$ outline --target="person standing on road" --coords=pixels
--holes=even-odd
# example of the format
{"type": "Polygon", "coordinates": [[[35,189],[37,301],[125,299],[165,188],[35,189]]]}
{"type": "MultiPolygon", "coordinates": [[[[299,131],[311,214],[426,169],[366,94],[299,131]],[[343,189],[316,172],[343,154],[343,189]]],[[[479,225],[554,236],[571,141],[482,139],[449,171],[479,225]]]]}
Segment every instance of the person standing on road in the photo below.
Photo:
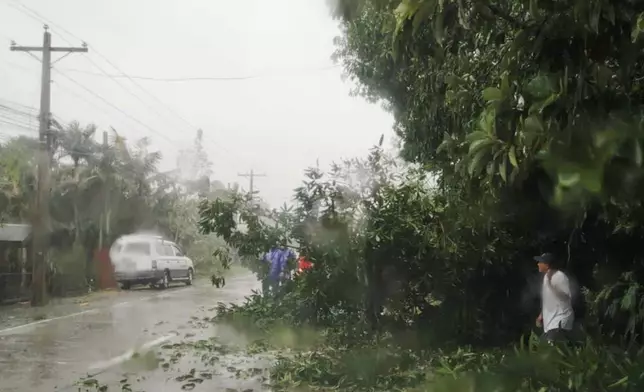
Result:
{"type": "Polygon", "coordinates": [[[279,265],[280,263],[280,286],[284,284],[285,281],[290,280],[292,272],[294,265],[288,261],[295,260],[296,256],[294,251],[287,246],[284,241],[280,249],[281,251],[279,265]]]}
{"type": "Polygon", "coordinates": [[[264,287],[264,293],[266,294],[270,293],[275,294],[279,286],[283,268],[282,264],[282,254],[283,252],[281,247],[276,243],[264,257],[264,262],[268,262],[268,273],[265,279],[263,287],[264,287]]]}
{"type": "Polygon", "coordinates": [[[541,293],[542,299],[542,310],[536,321],[537,327],[543,327],[544,333],[543,337],[547,342],[551,344],[556,341],[568,340],[573,329],[575,316],[572,301],[572,291],[570,281],[567,275],[563,272],[556,268],[556,260],[553,254],[549,253],[545,253],[534,258],[538,266],[539,272],[544,274],[541,293]]]}

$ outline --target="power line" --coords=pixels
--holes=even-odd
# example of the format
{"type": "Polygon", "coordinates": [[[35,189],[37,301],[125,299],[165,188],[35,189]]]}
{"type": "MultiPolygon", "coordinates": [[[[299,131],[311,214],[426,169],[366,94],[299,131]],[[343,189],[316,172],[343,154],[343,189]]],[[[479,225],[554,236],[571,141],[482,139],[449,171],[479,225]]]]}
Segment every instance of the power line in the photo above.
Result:
{"type": "MultiPolygon", "coordinates": [[[[159,135],[172,144],[176,144],[176,141],[170,139],[166,136],[147,125],[121,109],[93,91],[90,90],[74,79],[70,77],[60,70],[56,68],[52,68],[57,72],[64,77],[91,94],[130,119],[142,125],[154,133],[159,135]]],[[[87,103],[94,107],[100,112],[104,112],[105,111],[92,102],[83,97],[61,84],[54,84],[66,92],[87,103]]],[[[31,72],[32,71],[25,67],[9,62],[8,64],[20,69],[31,72]]],[[[70,42],[66,40],[66,42],[70,42]]]]}
{"type": "Polygon", "coordinates": [[[31,124],[29,120],[21,119],[23,118],[13,117],[4,113],[0,112],[0,118],[5,120],[6,121],[11,121],[15,123],[16,124],[30,127],[34,125],[32,124],[31,124]]]}
{"type": "MultiPolygon", "coordinates": [[[[140,89],[157,101],[167,109],[172,112],[191,127],[196,130],[197,128],[173,110],[155,96],[140,85],[100,52],[93,47],[92,48],[93,52],[95,53],[121,74],[118,77],[123,77],[128,79],[140,89]]],[[[16,0],[12,0],[16,3],[32,14],[30,17],[35,18],[41,22],[44,21],[59,29],[71,37],[83,41],[82,39],[73,33],[49,19],[45,17],[33,9],[16,0]]],[[[109,74],[105,73],[107,76],[111,76],[109,74]]],[[[21,9],[15,8],[19,11],[21,9]]]]}
{"type": "Polygon", "coordinates": [[[9,114],[18,116],[19,119],[21,117],[19,116],[26,117],[30,120],[33,119],[37,119],[37,116],[33,114],[21,111],[8,107],[6,107],[2,105],[0,105],[0,113],[4,112],[5,114],[9,114]]]}
{"type": "MultiPolygon", "coordinates": [[[[45,22],[49,23],[60,30],[64,32],[68,35],[81,41],[84,41],[63,27],[50,20],[31,8],[23,4],[16,0],[13,1],[27,11],[26,12],[14,6],[15,9],[32,18],[40,22],[45,22]]],[[[90,57],[86,56],[87,59],[105,76],[109,77],[129,94],[131,95],[151,110],[154,111],[156,115],[163,116],[163,114],[151,107],[119,81],[109,75],[107,71],[106,71],[90,57]]],[[[125,115],[149,129],[152,129],[146,125],[141,123],[138,119],[134,119],[131,115],[125,113],[101,97],[98,98],[102,100],[125,115]]],[[[76,81],[70,78],[59,69],[57,71],[69,79],[78,84],[76,81]]],[[[74,44],[67,39],[64,36],[60,36],[64,41],[71,45],[74,44]]],[[[165,135],[161,135],[168,140],[169,140],[165,135]]],[[[160,135],[160,132],[152,131],[160,135]]]]}
{"type": "Polygon", "coordinates": [[[149,81],[160,82],[179,82],[202,81],[234,81],[258,79],[269,77],[277,77],[282,76],[291,77],[293,76],[292,72],[323,71],[337,68],[341,65],[332,65],[334,66],[322,67],[317,69],[305,70],[299,70],[289,71],[291,74],[282,74],[278,73],[270,74],[262,74],[242,76],[226,77],[190,77],[170,78],[166,78],[143,76],[134,76],[120,75],[104,74],[88,71],[70,68],[65,68],[65,71],[81,73],[100,77],[104,76],[112,78],[126,78],[149,81]]]}
{"type": "Polygon", "coordinates": [[[23,129],[34,132],[37,132],[37,129],[34,127],[27,126],[25,125],[17,124],[11,121],[7,121],[1,118],[0,119],[0,124],[6,125],[23,129]]]}
{"type": "Polygon", "coordinates": [[[59,70],[55,69],[59,74],[83,89],[84,90],[100,100],[115,110],[149,130],[154,133],[162,137],[173,144],[176,143],[165,135],[157,131],[153,128],[139,120],[138,119],[110,102],[97,93],[91,90],[84,86],[80,83],[59,70]]]}
{"type": "MultiPolygon", "coordinates": [[[[7,104],[9,104],[21,107],[21,108],[26,109],[37,113],[38,109],[32,106],[27,105],[14,101],[3,98],[0,98],[0,102],[4,102],[7,104]]],[[[0,106],[4,106],[5,105],[0,104],[0,106]]]]}
{"type": "MultiPolygon", "coordinates": [[[[119,77],[123,77],[129,80],[142,91],[151,97],[164,107],[169,112],[176,116],[180,120],[184,122],[190,128],[194,130],[199,129],[186,119],[138,83],[133,78],[129,76],[99,51],[92,47],[92,51],[95,53],[120,73],[119,77]]],[[[33,9],[23,4],[17,0],[11,0],[15,3],[12,7],[27,16],[40,22],[46,22],[62,31],[73,38],[83,41],[81,38],[72,33],[68,30],[42,15],[33,9]],[[16,5],[20,5],[24,10],[19,9],[16,5]]],[[[211,143],[216,147],[220,148],[226,152],[232,154],[228,149],[211,140],[211,143]]],[[[60,38],[71,44],[70,42],[63,37],[60,38]]],[[[106,76],[110,77],[111,75],[104,72],[106,76]]]]}
{"type": "Polygon", "coordinates": [[[14,116],[14,118],[21,120],[25,120],[30,121],[34,119],[37,119],[38,117],[32,113],[26,112],[9,107],[0,104],[0,114],[7,116],[14,116]]]}
{"type": "MultiPolygon", "coordinates": [[[[130,119],[141,125],[155,134],[160,136],[172,144],[176,144],[176,141],[172,140],[165,135],[155,130],[135,117],[121,109],[104,98],[97,93],[89,89],[57,68],[52,68],[62,76],[92,95],[130,119]]],[[[67,92],[93,106],[101,112],[103,112],[103,110],[88,100],[59,84],[56,84],[67,92]]],[[[10,65],[26,70],[27,69],[10,63],[10,65]]]]}
{"type": "MultiPolygon", "coordinates": [[[[185,118],[146,89],[132,77],[131,77],[99,51],[92,46],[92,52],[100,57],[117,71],[121,74],[117,75],[111,75],[106,72],[99,66],[88,56],[86,57],[107,77],[118,77],[127,79],[172,114],[193,130],[199,129],[185,118]]],[[[39,22],[46,22],[55,27],[69,36],[78,40],[84,42],[81,38],[53,21],[45,17],[33,9],[21,3],[17,0],[11,0],[16,4],[21,6],[24,10],[19,9],[16,5],[12,5],[13,8],[27,16],[39,22]]],[[[81,87],[120,112],[138,123],[142,122],[118,108],[93,92],[87,89],[74,80],[73,82],[81,87]]],[[[233,157],[236,155],[223,145],[216,142],[211,138],[209,134],[204,133],[205,138],[209,140],[214,147],[218,148],[233,157]]],[[[174,144],[177,142],[172,141],[166,136],[158,132],[153,130],[148,125],[143,125],[148,129],[174,144]]],[[[71,80],[73,80],[58,69],[57,71],[62,75],[71,80]]],[[[71,45],[72,43],[64,37],[60,37],[65,41],[71,45]]],[[[246,78],[255,78],[252,76],[246,78]]],[[[128,93],[133,94],[129,90],[128,93]]]]}
{"type": "Polygon", "coordinates": [[[0,120],[3,124],[17,127],[32,131],[36,131],[37,129],[32,125],[21,123],[16,122],[12,119],[3,117],[0,116],[0,120]]]}

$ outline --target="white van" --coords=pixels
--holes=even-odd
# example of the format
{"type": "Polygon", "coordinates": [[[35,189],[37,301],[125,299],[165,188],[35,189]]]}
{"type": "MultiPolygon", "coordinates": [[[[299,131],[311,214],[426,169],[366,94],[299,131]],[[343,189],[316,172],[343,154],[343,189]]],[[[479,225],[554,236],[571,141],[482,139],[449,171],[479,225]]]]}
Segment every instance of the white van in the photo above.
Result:
{"type": "Polygon", "coordinates": [[[122,288],[127,290],[133,285],[138,284],[149,285],[153,287],[167,288],[171,282],[184,282],[188,285],[192,284],[194,276],[194,266],[192,260],[186,257],[178,245],[159,236],[145,235],[125,235],[116,240],[110,249],[109,256],[114,269],[115,278],[122,288]]]}

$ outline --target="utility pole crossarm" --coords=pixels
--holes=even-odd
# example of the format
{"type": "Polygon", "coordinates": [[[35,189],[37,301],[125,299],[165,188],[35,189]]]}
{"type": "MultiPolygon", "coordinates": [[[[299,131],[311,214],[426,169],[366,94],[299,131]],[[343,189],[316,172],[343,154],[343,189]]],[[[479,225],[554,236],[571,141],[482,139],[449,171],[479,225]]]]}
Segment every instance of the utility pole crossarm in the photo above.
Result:
{"type": "MultiPolygon", "coordinates": [[[[78,53],[88,53],[88,47],[50,47],[49,50],[51,52],[57,52],[78,53]]],[[[11,51],[28,52],[41,52],[45,49],[42,47],[38,47],[16,46],[11,46],[10,49],[11,51]]]]}
{"type": "Polygon", "coordinates": [[[249,173],[238,173],[238,176],[243,177],[247,177],[249,178],[250,186],[249,192],[251,199],[253,198],[254,190],[254,178],[257,177],[266,177],[267,175],[263,173],[262,174],[258,174],[254,172],[255,171],[251,169],[249,173]]]}
{"type": "Polygon", "coordinates": [[[18,46],[12,45],[10,48],[11,51],[31,52],[34,51],[41,52],[44,50],[43,47],[36,47],[18,46]]]}
{"type": "Polygon", "coordinates": [[[87,53],[89,48],[85,47],[52,47],[50,50],[53,52],[59,52],[78,53],[87,53]]]}

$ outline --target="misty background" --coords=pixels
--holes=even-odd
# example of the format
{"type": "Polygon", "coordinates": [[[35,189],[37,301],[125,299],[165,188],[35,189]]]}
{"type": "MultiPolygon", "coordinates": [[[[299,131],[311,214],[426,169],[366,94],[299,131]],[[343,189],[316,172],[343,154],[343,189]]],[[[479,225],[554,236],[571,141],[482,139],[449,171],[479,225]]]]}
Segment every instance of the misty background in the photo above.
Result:
{"type": "MultiPolygon", "coordinates": [[[[28,54],[8,51],[12,41],[19,45],[38,46],[42,44],[42,20],[48,20],[54,46],[80,46],[84,40],[89,46],[89,54],[72,54],[54,65],[52,91],[52,113],[57,120],[97,124],[100,131],[112,128],[132,142],[147,135],[152,139],[152,147],[163,154],[160,170],[176,169],[179,151],[192,146],[198,129],[203,129],[205,149],[213,166],[212,179],[225,183],[237,183],[248,190],[248,179],[239,177],[238,173],[253,170],[268,176],[255,179],[255,186],[264,200],[274,207],[290,200],[293,188],[301,183],[304,168],[319,163],[323,169],[333,161],[366,154],[384,133],[386,147],[392,143],[392,117],[379,106],[349,95],[353,86],[342,79],[342,69],[331,60],[334,49],[333,40],[339,33],[337,23],[331,18],[326,1],[300,1],[292,0],[232,2],[220,0],[116,1],[47,0],[0,1],[0,76],[0,103],[31,108],[37,113],[40,87],[40,63],[28,54]]],[[[34,118],[15,127],[15,121],[0,122],[1,139],[22,134],[37,137],[37,122],[34,118]]]]}

